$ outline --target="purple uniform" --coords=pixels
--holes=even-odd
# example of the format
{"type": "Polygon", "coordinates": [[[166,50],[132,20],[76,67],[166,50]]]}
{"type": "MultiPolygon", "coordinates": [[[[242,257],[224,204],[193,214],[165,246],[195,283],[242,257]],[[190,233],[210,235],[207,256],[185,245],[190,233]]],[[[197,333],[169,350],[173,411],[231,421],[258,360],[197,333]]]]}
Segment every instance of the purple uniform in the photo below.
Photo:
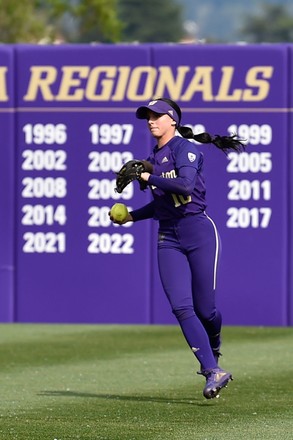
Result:
{"type": "Polygon", "coordinates": [[[130,213],[135,221],[151,218],[159,220],[158,249],[158,260],[160,276],[164,290],[185,337],[190,347],[201,364],[203,370],[214,369],[217,365],[213,352],[219,351],[220,344],[221,316],[215,305],[215,298],[216,276],[220,246],[219,238],[214,222],[205,214],[206,204],[205,196],[206,190],[202,172],[203,166],[203,155],[195,144],[186,139],[176,136],[161,148],[155,147],[148,160],[153,164],[153,172],[148,181],[153,195],[154,200],[147,205],[130,213]]]}
{"type": "Polygon", "coordinates": [[[139,107],[136,112],[136,118],[147,120],[150,132],[158,142],[148,160],[152,165],[152,172],[142,172],[140,178],[150,186],[153,196],[153,201],[141,208],[130,213],[124,222],[152,218],[159,221],[158,242],[158,256],[159,272],[164,290],[188,344],[201,366],[201,373],[207,380],[202,394],[208,399],[217,397],[219,393],[232,379],[232,374],[218,367],[220,353],[222,317],[215,304],[216,277],[220,247],[220,241],[214,222],[206,215],[206,190],[203,175],[203,155],[195,144],[188,139],[207,144],[212,144],[224,152],[231,150],[239,152],[244,148],[243,142],[236,136],[214,136],[207,132],[196,134],[188,127],[180,124],[182,112],[177,103],[168,98],[159,98],[151,100],[147,105],[139,107]],[[176,137],[176,130],[181,135],[176,137]]]}

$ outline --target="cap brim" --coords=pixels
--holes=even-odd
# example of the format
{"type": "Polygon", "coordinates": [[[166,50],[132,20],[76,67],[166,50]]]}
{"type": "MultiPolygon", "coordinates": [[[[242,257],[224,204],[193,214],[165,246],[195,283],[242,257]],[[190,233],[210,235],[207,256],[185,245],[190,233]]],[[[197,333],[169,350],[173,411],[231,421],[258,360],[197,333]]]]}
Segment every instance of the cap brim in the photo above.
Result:
{"type": "Polygon", "coordinates": [[[147,106],[141,106],[143,107],[139,107],[136,112],[136,117],[139,119],[146,119],[147,117],[147,113],[149,109],[147,106]]]}
{"type": "Polygon", "coordinates": [[[174,121],[175,119],[176,124],[179,123],[179,117],[175,109],[174,109],[167,103],[163,101],[159,100],[153,100],[155,101],[151,101],[148,105],[141,106],[137,109],[136,113],[136,117],[139,119],[148,119],[148,112],[152,112],[157,114],[159,115],[168,114],[174,121]]]}

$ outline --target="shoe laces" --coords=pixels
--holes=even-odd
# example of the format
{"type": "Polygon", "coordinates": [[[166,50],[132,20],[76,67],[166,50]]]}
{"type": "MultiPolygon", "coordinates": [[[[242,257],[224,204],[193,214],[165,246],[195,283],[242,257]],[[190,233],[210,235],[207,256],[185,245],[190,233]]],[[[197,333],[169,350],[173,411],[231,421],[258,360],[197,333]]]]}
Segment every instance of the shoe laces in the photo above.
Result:
{"type": "Polygon", "coordinates": [[[215,369],[203,370],[197,373],[198,374],[202,375],[207,378],[209,378],[211,375],[221,373],[226,373],[225,371],[220,368],[213,368],[215,369]]]}

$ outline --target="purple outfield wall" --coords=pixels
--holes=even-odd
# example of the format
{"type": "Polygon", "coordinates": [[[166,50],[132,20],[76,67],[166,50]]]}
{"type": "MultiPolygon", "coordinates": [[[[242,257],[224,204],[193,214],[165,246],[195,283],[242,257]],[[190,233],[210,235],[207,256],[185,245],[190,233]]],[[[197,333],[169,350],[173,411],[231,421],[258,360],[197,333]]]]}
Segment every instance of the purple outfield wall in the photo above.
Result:
{"type": "Polygon", "coordinates": [[[135,120],[135,109],[150,98],[164,95],[176,100],[183,109],[183,123],[192,125],[195,130],[218,134],[237,133],[248,141],[247,153],[227,157],[211,146],[204,146],[208,205],[208,213],[217,224],[222,240],[222,255],[217,294],[225,325],[260,325],[287,326],[293,323],[291,270],[293,245],[291,237],[292,193],[290,188],[293,160],[290,148],[292,136],[292,90],[289,72],[293,70],[291,45],[236,46],[146,45],[47,46],[20,45],[10,48],[0,47],[0,126],[1,130],[0,247],[0,321],[8,322],[171,324],[175,322],[159,282],[156,260],[156,222],[148,221],[120,227],[111,224],[108,217],[109,208],[118,200],[132,209],[141,206],[151,199],[149,191],[141,192],[136,181],[120,195],[115,192],[115,172],[129,159],[146,157],[154,144],[143,121],[135,120]]]}
{"type": "Polygon", "coordinates": [[[14,284],[15,274],[15,214],[14,210],[15,202],[15,190],[14,186],[16,169],[15,164],[15,112],[14,68],[14,54],[13,49],[1,45],[0,52],[0,149],[1,153],[0,166],[0,322],[11,322],[14,318],[14,300],[15,288],[14,284]]]}

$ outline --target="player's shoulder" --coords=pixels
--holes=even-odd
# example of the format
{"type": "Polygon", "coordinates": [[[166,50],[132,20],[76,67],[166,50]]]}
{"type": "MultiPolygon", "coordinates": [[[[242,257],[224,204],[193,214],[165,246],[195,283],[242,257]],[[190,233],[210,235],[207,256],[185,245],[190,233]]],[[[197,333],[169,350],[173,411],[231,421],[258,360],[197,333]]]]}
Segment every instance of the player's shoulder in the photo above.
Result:
{"type": "Polygon", "coordinates": [[[190,151],[199,152],[198,146],[196,144],[193,140],[191,140],[181,137],[183,136],[178,136],[176,135],[172,140],[172,148],[175,153],[183,152],[184,151],[188,150],[190,151]]]}

